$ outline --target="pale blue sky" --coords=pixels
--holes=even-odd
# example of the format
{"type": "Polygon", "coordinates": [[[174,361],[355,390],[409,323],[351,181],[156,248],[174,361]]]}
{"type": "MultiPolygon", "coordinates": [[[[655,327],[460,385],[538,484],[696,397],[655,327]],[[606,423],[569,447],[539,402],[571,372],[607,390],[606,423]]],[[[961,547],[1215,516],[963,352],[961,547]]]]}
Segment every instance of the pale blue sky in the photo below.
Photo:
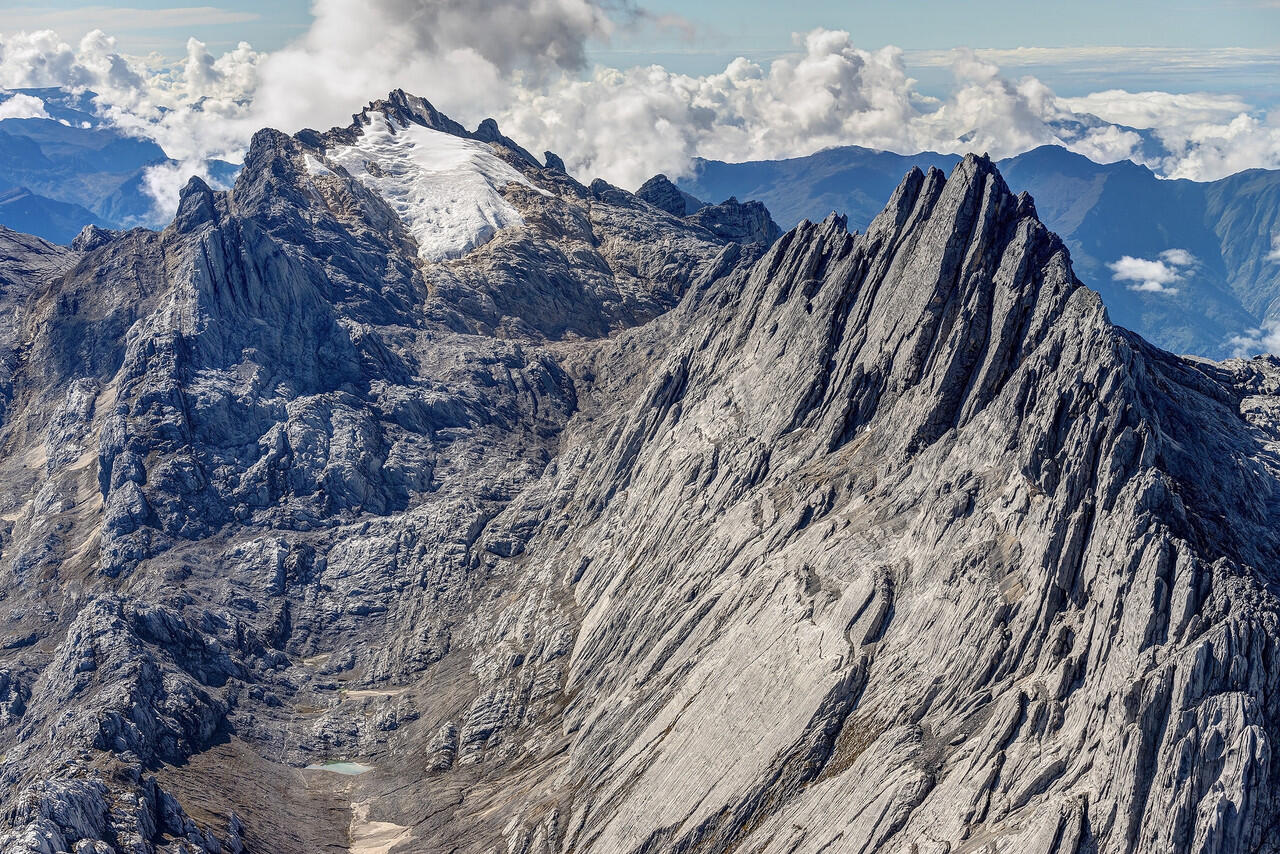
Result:
{"type": "MultiPolygon", "coordinates": [[[[1035,74],[1066,96],[1107,88],[1234,92],[1261,104],[1280,100],[1280,0],[1077,0],[1068,4],[1022,0],[838,0],[706,0],[684,4],[661,0],[638,0],[637,7],[645,13],[639,25],[622,25],[611,43],[592,46],[591,60],[613,66],[659,63],[674,71],[700,74],[717,71],[738,54],[764,62],[793,48],[792,34],[818,27],[849,30],[860,47],[900,46],[906,50],[908,66],[925,91],[944,89],[949,80],[946,51],[955,47],[1006,49],[1023,47],[1059,49],[1030,56],[991,55],[1008,75],[1035,74]],[[687,25],[664,27],[645,22],[678,15],[687,25]],[[1127,54],[1098,50],[1112,47],[1143,48],[1127,54]]],[[[261,50],[273,50],[304,32],[310,20],[308,0],[209,0],[198,6],[167,0],[131,0],[126,4],[88,4],[74,0],[0,0],[0,32],[49,26],[70,40],[95,26],[115,35],[125,52],[180,55],[188,35],[206,41],[215,53],[245,39],[261,50]]]]}

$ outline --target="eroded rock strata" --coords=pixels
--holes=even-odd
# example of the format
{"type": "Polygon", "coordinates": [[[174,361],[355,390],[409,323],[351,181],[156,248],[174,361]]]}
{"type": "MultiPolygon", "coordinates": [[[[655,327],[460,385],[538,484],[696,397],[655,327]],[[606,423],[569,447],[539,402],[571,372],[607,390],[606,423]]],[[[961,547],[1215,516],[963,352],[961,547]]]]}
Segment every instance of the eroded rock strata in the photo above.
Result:
{"type": "Polygon", "coordinates": [[[1277,495],[1280,362],[1181,360],[1112,325],[1026,196],[1013,196],[989,160],[969,156],[951,174],[911,172],[864,235],[835,217],[782,234],[751,202],[682,211],[542,166],[488,121],[472,134],[414,97],[395,92],[334,132],[259,133],[233,191],[220,194],[193,180],[165,231],[94,232],[68,249],[0,230],[0,401],[0,577],[0,847],[6,852],[472,851],[533,852],[1221,852],[1277,850],[1277,495]],[[369,188],[404,164],[362,159],[364,182],[341,164],[377,122],[391,138],[412,126],[449,135],[460,157],[496,155],[521,178],[493,187],[503,218],[457,257],[423,258],[421,207],[369,188]],[[352,777],[306,766],[334,759],[373,768],[352,777]]]}

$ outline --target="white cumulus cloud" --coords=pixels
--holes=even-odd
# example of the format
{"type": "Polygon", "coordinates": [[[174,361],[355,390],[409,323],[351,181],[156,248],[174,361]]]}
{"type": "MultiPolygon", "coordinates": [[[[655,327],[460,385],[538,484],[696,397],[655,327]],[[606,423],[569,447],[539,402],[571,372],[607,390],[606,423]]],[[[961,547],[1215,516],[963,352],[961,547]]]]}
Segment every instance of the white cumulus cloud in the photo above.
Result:
{"type": "Polygon", "coordinates": [[[167,219],[176,209],[178,188],[193,175],[207,176],[208,159],[240,160],[249,135],[261,125],[251,115],[251,102],[258,83],[257,66],[264,56],[244,43],[214,59],[200,41],[189,39],[185,61],[173,65],[120,55],[112,38],[99,30],[86,34],[74,47],[49,30],[0,36],[0,88],[61,87],[75,92],[92,91],[100,117],[129,135],[155,140],[177,163],[152,166],[144,177],[143,188],[156,202],[156,221],[167,219]]]}
{"type": "Polygon", "coordinates": [[[6,94],[0,90],[0,119],[50,118],[43,101],[37,97],[21,93],[6,94]]]}
{"type": "Polygon", "coordinates": [[[1239,335],[1233,336],[1227,342],[1232,348],[1234,358],[1245,358],[1264,353],[1280,353],[1280,321],[1265,321],[1261,328],[1250,329],[1239,335]]]}
{"type": "Polygon", "coordinates": [[[1159,256],[1161,260],[1175,267],[1185,267],[1193,265],[1196,261],[1195,256],[1185,249],[1173,248],[1161,252],[1159,256]]]}
{"type": "Polygon", "coordinates": [[[1120,89],[1061,100],[1069,109],[1094,115],[1106,121],[1151,131],[1167,150],[1168,154],[1144,163],[1164,177],[1212,180],[1250,168],[1280,168],[1280,112],[1261,114],[1242,98],[1206,93],[1127,92],[1120,89]]]}
{"type": "Polygon", "coordinates": [[[1139,292],[1156,293],[1172,295],[1178,293],[1178,288],[1172,286],[1183,278],[1185,268],[1194,265],[1196,258],[1185,249],[1173,248],[1160,253],[1157,259],[1147,259],[1126,255],[1114,262],[1108,264],[1116,281],[1129,282],[1128,289],[1139,292]]]}

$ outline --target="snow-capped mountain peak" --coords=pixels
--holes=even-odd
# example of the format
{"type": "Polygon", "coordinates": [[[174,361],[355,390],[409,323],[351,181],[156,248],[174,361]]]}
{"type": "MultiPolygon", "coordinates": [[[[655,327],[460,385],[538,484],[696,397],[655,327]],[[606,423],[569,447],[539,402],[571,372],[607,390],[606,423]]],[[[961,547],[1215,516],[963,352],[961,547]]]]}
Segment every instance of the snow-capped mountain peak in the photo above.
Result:
{"type": "Polygon", "coordinates": [[[457,257],[490,240],[502,228],[523,225],[521,214],[502,196],[502,188],[511,183],[534,187],[525,176],[496,155],[489,144],[375,112],[371,113],[352,144],[336,146],[326,151],[323,162],[308,163],[309,172],[339,166],[384,200],[398,214],[419,245],[419,256],[426,261],[437,261],[457,257]]]}

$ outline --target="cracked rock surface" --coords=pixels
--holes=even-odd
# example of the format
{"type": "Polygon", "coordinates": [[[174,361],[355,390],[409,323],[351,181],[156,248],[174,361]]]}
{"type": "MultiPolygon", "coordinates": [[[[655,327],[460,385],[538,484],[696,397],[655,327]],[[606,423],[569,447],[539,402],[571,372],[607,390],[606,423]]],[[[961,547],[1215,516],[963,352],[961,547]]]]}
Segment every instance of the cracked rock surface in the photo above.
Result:
{"type": "Polygon", "coordinates": [[[234,190],[220,194],[193,180],[166,230],[90,234],[69,250],[0,229],[0,477],[0,850],[7,852],[653,852],[1277,852],[1279,652],[1280,361],[1187,361],[1110,324],[1098,297],[1075,279],[1066,250],[983,157],[906,178],[864,235],[834,217],[780,235],[761,205],[731,201],[685,214],[660,184],[639,196],[544,167],[487,121],[473,133],[400,91],[327,134],[259,132],[234,190]],[[395,210],[328,155],[375,123],[421,126],[484,144],[528,181],[497,188],[522,219],[458,258],[426,262],[395,210]]]}

